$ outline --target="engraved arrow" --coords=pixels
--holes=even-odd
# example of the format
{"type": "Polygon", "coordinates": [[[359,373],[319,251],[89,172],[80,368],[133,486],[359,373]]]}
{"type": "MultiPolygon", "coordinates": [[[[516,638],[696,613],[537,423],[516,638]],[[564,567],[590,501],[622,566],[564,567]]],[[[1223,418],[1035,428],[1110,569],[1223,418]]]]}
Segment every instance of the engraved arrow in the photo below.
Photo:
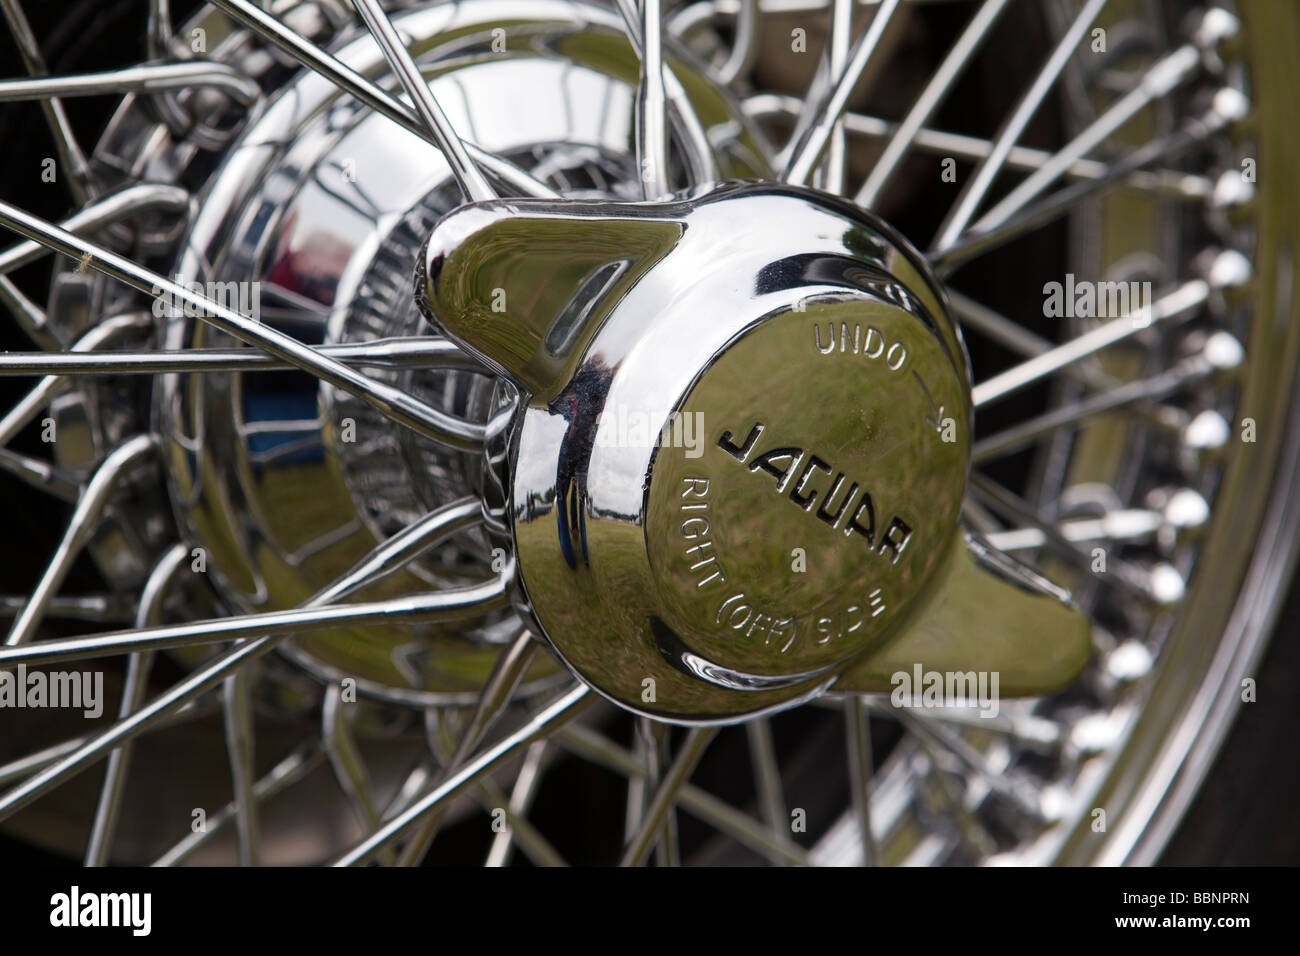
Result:
{"type": "Polygon", "coordinates": [[[942,430],[944,415],[944,406],[936,403],[931,393],[917,371],[913,368],[912,376],[923,392],[930,406],[933,417],[926,415],[925,422],[938,430],[942,430]]]}

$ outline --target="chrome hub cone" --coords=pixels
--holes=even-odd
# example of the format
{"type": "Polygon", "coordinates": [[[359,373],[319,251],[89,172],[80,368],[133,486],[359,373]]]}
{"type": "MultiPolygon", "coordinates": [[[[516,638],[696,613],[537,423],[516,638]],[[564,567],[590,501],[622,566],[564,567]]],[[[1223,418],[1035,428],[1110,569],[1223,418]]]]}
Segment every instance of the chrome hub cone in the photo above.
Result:
{"type": "MultiPolygon", "coordinates": [[[[479,364],[449,348],[431,363],[371,368],[367,374],[437,410],[446,426],[442,441],[392,426],[382,410],[305,372],[169,374],[153,393],[154,414],[167,440],[163,458],[177,523],[211,558],[210,577],[224,601],[245,613],[296,607],[377,546],[427,513],[478,492],[483,427],[491,410],[494,381],[479,364]]],[[[454,166],[436,145],[424,142],[310,72],[294,76],[234,140],[181,244],[173,275],[195,288],[241,290],[260,324],[319,345],[346,347],[411,340],[423,331],[410,286],[411,263],[434,222],[461,202],[454,166]]],[[[396,29],[428,46],[440,63],[426,72],[432,94],[449,103],[456,126],[474,128],[480,145],[562,185],[569,195],[614,199],[639,196],[634,157],[626,150],[635,122],[636,66],[618,18],[605,8],[566,0],[540,0],[507,32],[493,33],[509,4],[478,2],[417,7],[395,18],[396,29]],[[507,89],[516,111],[508,116],[499,107],[507,89]]],[[[324,680],[356,680],[367,694],[409,704],[472,704],[501,650],[520,630],[519,620],[507,610],[446,626],[377,626],[302,637],[280,651],[324,680]]],[[[470,584],[502,570],[482,534],[473,528],[412,561],[371,593],[388,596],[470,584]]],[[[240,340],[205,323],[197,310],[172,308],[162,316],[168,349],[231,348],[240,340]]],[[[748,133],[708,155],[711,170],[729,175],[761,174],[748,133]]],[[[338,49],[337,60],[366,75],[385,70],[384,52],[364,33],[338,49]]],[[[696,109],[748,125],[726,93],[700,75],[692,85],[696,109]]],[[[525,690],[546,690],[562,672],[552,659],[538,660],[525,690]]]]}

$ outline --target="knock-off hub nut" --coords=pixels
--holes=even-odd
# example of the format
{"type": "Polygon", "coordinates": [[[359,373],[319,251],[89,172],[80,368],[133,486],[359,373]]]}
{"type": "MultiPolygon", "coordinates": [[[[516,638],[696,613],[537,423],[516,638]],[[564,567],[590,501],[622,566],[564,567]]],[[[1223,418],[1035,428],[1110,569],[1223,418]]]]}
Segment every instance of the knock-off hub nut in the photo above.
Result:
{"type": "Polygon", "coordinates": [[[841,200],[806,189],[766,184],[728,184],[669,203],[490,202],[462,207],[441,220],[421,255],[416,293],[430,321],[519,386],[525,393],[513,439],[509,514],[525,607],[558,653],[583,680],[624,707],[659,718],[684,722],[728,721],[791,704],[822,691],[848,666],[891,641],[928,603],[937,566],[950,567],[968,469],[971,420],[969,369],[962,343],[922,258],[886,225],[841,200]]]}

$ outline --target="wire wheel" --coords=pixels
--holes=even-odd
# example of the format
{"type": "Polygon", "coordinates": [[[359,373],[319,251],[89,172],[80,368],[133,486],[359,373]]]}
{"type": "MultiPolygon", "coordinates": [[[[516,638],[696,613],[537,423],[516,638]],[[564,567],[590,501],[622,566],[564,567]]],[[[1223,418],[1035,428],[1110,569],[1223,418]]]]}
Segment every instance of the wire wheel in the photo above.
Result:
{"type": "Polygon", "coordinates": [[[11,621],[0,659],[0,824],[11,837],[87,863],[607,863],[936,864],[1153,863],[1192,798],[1252,681],[1296,552],[1297,353],[1294,123],[1300,12],[1257,0],[1228,8],[1139,1],[621,0],[215,1],[192,8],[151,0],[146,24],[123,10],[76,5],[53,43],[18,0],[0,2],[27,77],[0,80],[2,108],[46,126],[54,152],[22,151],[0,218],[21,240],[0,252],[0,296],[12,317],[1,362],[0,463],[14,513],[1,605],[11,621]],[[92,27],[138,38],[132,59],[103,66],[66,38],[92,27]]]}

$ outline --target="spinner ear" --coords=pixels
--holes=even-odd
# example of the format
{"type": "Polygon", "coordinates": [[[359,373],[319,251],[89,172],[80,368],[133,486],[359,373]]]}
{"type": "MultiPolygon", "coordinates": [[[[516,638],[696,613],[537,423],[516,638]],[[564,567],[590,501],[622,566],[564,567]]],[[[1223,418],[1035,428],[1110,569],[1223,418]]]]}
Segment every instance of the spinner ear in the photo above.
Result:
{"type": "Polygon", "coordinates": [[[1007,697],[1040,695],[1056,691],[1073,681],[1084,667],[1090,655],[1090,629],[1087,617],[1072,604],[1070,594],[968,531],[955,536],[946,562],[935,570],[935,582],[926,599],[903,621],[896,637],[882,648],[849,665],[832,688],[839,692],[880,693],[892,691],[894,674],[912,674],[918,664],[924,672],[983,672],[999,674],[999,694],[1007,697]]]}
{"type": "Polygon", "coordinates": [[[518,200],[465,205],[442,218],[418,257],[416,299],[425,317],[446,335],[532,395],[549,399],[572,378],[587,346],[614,303],[674,247],[685,228],[660,205],[626,205],[624,215],[609,215],[609,204],[598,208],[580,203],[518,200]]]}

